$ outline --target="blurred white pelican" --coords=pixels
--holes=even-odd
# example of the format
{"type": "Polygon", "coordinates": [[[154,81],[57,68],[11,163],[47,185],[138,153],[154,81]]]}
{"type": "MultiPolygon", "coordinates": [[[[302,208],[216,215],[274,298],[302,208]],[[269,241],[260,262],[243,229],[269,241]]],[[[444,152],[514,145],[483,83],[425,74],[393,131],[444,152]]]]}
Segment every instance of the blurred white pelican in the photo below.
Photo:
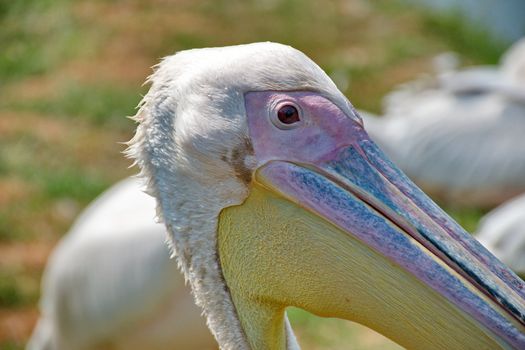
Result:
{"type": "Polygon", "coordinates": [[[208,325],[223,350],[269,349],[274,350],[299,349],[285,313],[286,306],[296,306],[321,316],[354,320],[376,330],[407,348],[442,349],[525,348],[525,284],[443,212],[396,168],[369,138],[352,106],[322,70],[302,53],[290,47],[271,42],[237,46],[185,51],[164,59],[151,79],[152,85],[136,117],[139,124],[128,154],[136,159],[148,184],[148,191],[157,198],[158,212],[166,225],[176,258],[206,316],[208,325]]]}
{"type": "Polygon", "coordinates": [[[462,70],[445,72],[432,80],[419,80],[392,93],[385,98],[385,112],[383,118],[365,117],[365,123],[372,138],[378,142],[393,159],[418,185],[435,197],[455,204],[487,207],[496,205],[525,191],[525,38],[511,48],[503,58],[500,67],[475,67],[462,70]]]}
{"type": "Polygon", "coordinates": [[[484,216],[480,223],[476,236],[480,242],[519,275],[525,279],[525,194],[523,194],[503,204],[484,216]]]}
{"type": "Polygon", "coordinates": [[[155,223],[155,200],[143,192],[138,179],[130,178],[115,185],[91,204],[78,219],[69,233],[62,240],[50,259],[44,275],[41,308],[42,315],[28,346],[28,350],[73,349],[77,350],[92,349],[217,349],[217,344],[206,327],[205,321],[194,302],[175,261],[169,259],[164,225],[155,223]]]}

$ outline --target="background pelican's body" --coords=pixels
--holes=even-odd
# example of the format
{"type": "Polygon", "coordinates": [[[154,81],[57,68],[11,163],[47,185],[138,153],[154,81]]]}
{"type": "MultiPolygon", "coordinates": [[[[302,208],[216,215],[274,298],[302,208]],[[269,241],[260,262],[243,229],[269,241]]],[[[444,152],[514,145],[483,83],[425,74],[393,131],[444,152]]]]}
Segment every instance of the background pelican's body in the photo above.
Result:
{"type": "Polygon", "coordinates": [[[165,243],[166,235],[164,226],[155,222],[155,199],[142,192],[139,179],[131,178],[117,184],[92,203],[79,218],[67,236],[62,240],[52,256],[45,272],[41,305],[42,315],[28,348],[32,350],[53,350],[130,349],[216,349],[216,343],[206,327],[204,318],[200,314],[174,260],[169,260],[169,252],[165,243]]]}
{"type": "Polygon", "coordinates": [[[477,238],[502,261],[523,278],[525,277],[525,193],[498,207],[483,217],[476,234],[477,238]]]}
{"type": "Polygon", "coordinates": [[[386,97],[384,118],[378,119],[371,117],[366,118],[366,126],[370,134],[405,172],[426,191],[437,198],[459,205],[490,207],[501,203],[525,191],[525,114],[525,38],[506,54],[501,67],[488,67],[472,68],[457,72],[447,72],[430,82],[423,80],[405,86],[386,97]]]}

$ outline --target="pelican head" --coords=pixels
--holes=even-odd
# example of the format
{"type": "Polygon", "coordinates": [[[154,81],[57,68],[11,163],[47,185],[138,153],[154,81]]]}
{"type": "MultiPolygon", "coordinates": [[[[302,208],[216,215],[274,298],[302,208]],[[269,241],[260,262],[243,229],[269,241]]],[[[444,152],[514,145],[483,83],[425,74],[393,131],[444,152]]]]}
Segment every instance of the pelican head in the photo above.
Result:
{"type": "Polygon", "coordinates": [[[149,183],[149,192],[158,199],[158,213],[167,226],[175,256],[207,318],[208,324],[222,349],[296,349],[297,345],[285,314],[286,306],[297,306],[317,315],[352,320],[374,329],[407,348],[474,349],[525,348],[525,284],[472,238],[407,178],[368,137],[361,119],[349,102],[320,68],[302,53],[290,47],[273,43],[257,43],[248,45],[184,51],[165,59],[150,79],[152,86],[135,118],[139,124],[129,152],[136,159],[149,183]]]}

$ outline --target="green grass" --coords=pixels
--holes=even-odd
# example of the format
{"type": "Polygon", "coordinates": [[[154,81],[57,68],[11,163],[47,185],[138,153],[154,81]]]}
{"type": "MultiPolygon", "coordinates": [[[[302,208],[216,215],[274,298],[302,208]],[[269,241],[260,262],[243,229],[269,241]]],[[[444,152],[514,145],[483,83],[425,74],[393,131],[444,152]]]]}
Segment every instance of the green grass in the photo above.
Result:
{"type": "MultiPolygon", "coordinates": [[[[16,1],[4,0],[0,0],[0,20],[3,21],[11,17],[15,17],[24,16],[31,12],[38,11],[47,11],[54,2],[55,6],[60,0],[39,0],[35,1],[31,0],[22,0],[16,1]]],[[[63,6],[63,3],[59,5],[63,6]]]]}
{"type": "Polygon", "coordinates": [[[2,45],[2,53],[0,57],[0,77],[4,82],[44,73],[50,70],[60,63],[72,56],[78,47],[78,33],[74,24],[69,15],[68,1],[62,0],[46,0],[30,1],[26,0],[18,1],[0,0],[0,24],[2,28],[0,32],[0,41],[2,45]]]}
{"type": "Polygon", "coordinates": [[[384,337],[371,331],[356,323],[333,318],[320,318],[300,309],[291,307],[286,310],[290,321],[301,345],[308,344],[315,344],[315,348],[338,349],[382,350],[400,350],[401,347],[384,337]]]}
{"type": "MultiPolygon", "coordinates": [[[[508,45],[494,38],[487,29],[466,19],[459,11],[452,9],[446,12],[429,10],[425,7],[416,3],[408,5],[406,1],[394,0],[378,0],[374,3],[377,9],[395,16],[400,16],[408,10],[413,13],[420,19],[419,29],[419,33],[424,35],[420,37],[424,39],[429,43],[435,40],[443,42],[448,50],[454,51],[466,58],[472,63],[485,64],[496,64],[508,45]]],[[[407,37],[406,40],[410,42],[418,39],[417,35],[416,37],[407,37]]]]}
{"type": "Polygon", "coordinates": [[[12,276],[7,277],[5,276],[0,276],[0,307],[15,307],[20,306],[25,304],[25,298],[23,294],[17,285],[17,280],[12,276]]]}
{"type": "Polygon", "coordinates": [[[475,232],[478,226],[480,219],[487,213],[487,209],[469,208],[458,208],[450,207],[448,208],[444,207],[449,215],[451,215],[466,231],[471,233],[475,232]]]}
{"type": "MultiPolygon", "coordinates": [[[[90,145],[79,147],[77,143],[91,141],[91,135],[78,135],[78,131],[71,130],[72,134],[66,134],[64,139],[56,139],[54,145],[48,145],[49,141],[31,133],[23,132],[5,136],[0,142],[0,181],[16,179],[20,189],[14,192],[14,200],[8,205],[0,205],[0,241],[28,240],[38,237],[64,234],[72,217],[62,217],[59,210],[66,205],[77,210],[88,203],[127,171],[124,159],[120,159],[120,165],[113,169],[109,167],[107,171],[100,171],[101,164],[111,164],[106,155],[100,156],[101,149],[91,149],[90,145]],[[76,158],[75,153],[85,154],[86,161],[76,158]],[[79,148],[70,154],[72,147],[79,148]],[[43,226],[48,233],[42,232],[43,226]]],[[[116,141],[112,141],[105,147],[115,148],[116,157],[120,158],[116,141]]]]}
{"type": "Polygon", "coordinates": [[[51,199],[68,198],[83,202],[89,201],[111,185],[111,182],[103,178],[98,174],[89,174],[77,168],[60,169],[58,172],[54,171],[40,172],[38,176],[35,180],[40,184],[44,191],[44,195],[51,199]]]}
{"type": "Polygon", "coordinates": [[[23,274],[19,271],[11,271],[7,272],[3,270],[0,270],[0,308],[14,308],[26,306],[34,303],[38,300],[39,288],[38,283],[35,283],[35,277],[23,274]]]}
{"type": "Polygon", "coordinates": [[[335,341],[340,341],[339,337],[334,339],[322,333],[315,331],[320,327],[322,323],[330,322],[332,330],[335,334],[342,333],[347,333],[343,336],[347,337],[347,341],[352,339],[354,335],[349,331],[344,322],[339,322],[335,319],[322,319],[301,309],[291,307],[287,309],[287,314],[294,327],[298,327],[306,334],[311,334],[313,339],[309,341],[314,341],[320,345],[327,346],[333,346],[335,341]]]}
{"type": "Polygon", "coordinates": [[[136,108],[141,98],[141,90],[139,87],[135,88],[131,88],[107,84],[84,84],[71,82],[63,85],[61,90],[56,92],[55,96],[35,99],[10,101],[0,104],[0,109],[15,111],[23,111],[51,115],[56,117],[75,118],[83,118],[94,124],[107,126],[109,124],[121,128],[130,129],[134,124],[125,118],[125,116],[130,116],[135,114],[136,108]]]}
{"type": "Polygon", "coordinates": [[[18,341],[10,341],[0,344],[2,345],[1,349],[4,350],[21,350],[25,349],[25,345],[21,343],[18,341]]]}
{"type": "Polygon", "coordinates": [[[489,32],[480,26],[467,22],[461,14],[457,12],[452,11],[445,14],[437,14],[427,13],[423,14],[425,30],[430,34],[445,39],[452,50],[487,64],[497,64],[501,55],[505,50],[507,45],[492,38],[489,32]]]}
{"type": "MultiPolygon", "coordinates": [[[[16,177],[36,186],[38,194],[49,200],[59,199],[65,197],[84,202],[88,201],[112,184],[104,174],[89,168],[70,156],[61,154],[59,148],[49,148],[46,143],[29,134],[17,139],[17,143],[10,147],[4,146],[0,151],[0,156],[3,172],[6,176],[16,177]],[[35,159],[35,155],[41,155],[41,158],[35,159]]],[[[0,142],[1,146],[6,143],[0,142]]],[[[33,199],[38,198],[33,195],[33,199]]]]}
{"type": "Polygon", "coordinates": [[[0,242],[9,242],[29,238],[25,232],[21,230],[14,217],[16,214],[16,210],[13,210],[13,208],[2,208],[0,211],[0,242]]]}

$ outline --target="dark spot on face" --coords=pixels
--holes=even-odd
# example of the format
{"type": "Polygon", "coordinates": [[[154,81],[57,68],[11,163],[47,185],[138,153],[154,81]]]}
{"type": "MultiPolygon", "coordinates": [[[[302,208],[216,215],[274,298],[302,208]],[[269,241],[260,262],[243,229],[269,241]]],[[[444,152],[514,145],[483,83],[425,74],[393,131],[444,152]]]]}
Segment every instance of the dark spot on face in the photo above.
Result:
{"type": "Polygon", "coordinates": [[[230,158],[228,162],[234,170],[235,174],[240,180],[246,184],[250,183],[252,179],[252,169],[247,168],[245,164],[245,160],[246,156],[255,154],[254,153],[253,147],[249,139],[244,138],[242,143],[237,147],[233,150],[230,158]]]}
{"type": "Polygon", "coordinates": [[[191,266],[192,264],[192,256],[191,252],[188,248],[184,248],[182,251],[182,256],[184,260],[185,265],[187,266],[191,266]]]}
{"type": "Polygon", "coordinates": [[[206,276],[210,274],[210,272],[208,270],[206,265],[200,265],[198,271],[198,275],[202,276],[206,276]]]}

